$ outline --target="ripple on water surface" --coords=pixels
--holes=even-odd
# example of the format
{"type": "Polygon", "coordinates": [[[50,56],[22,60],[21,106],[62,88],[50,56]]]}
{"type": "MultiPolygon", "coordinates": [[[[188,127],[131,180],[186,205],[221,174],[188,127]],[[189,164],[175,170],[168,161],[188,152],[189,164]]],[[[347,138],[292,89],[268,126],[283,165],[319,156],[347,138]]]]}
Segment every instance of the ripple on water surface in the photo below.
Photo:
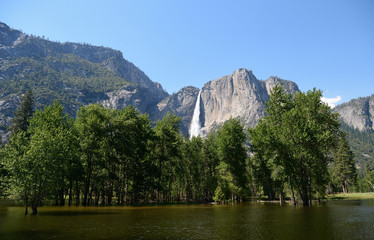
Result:
{"type": "Polygon", "coordinates": [[[308,207],[286,205],[282,206],[275,203],[248,203],[232,205],[186,205],[154,207],[43,207],[37,216],[23,216],[24,209],[19,207],[0,207],[0,239],[130,239],[267,239],[374,239],[374,200],[360,200],[358,201],[331,201],[308,207]]]}

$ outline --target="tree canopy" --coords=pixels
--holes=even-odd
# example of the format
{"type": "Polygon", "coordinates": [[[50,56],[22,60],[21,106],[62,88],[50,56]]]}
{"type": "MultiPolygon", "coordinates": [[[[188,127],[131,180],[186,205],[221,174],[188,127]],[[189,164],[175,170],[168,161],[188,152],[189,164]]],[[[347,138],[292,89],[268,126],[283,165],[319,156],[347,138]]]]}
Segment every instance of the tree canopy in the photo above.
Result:
{"type": "MultiPolygon", "coordinates": [[[[321,92],[314,89],[305,93],[297,93],[293,96],[288,94],[279,86],[275,86],[272,91],[266,110],[267,116],[260,120],[257,126],[246,130],[239,119],[231,118],[220,127],[216,133],[189,138],[180,134],[179,127],[181,119],[175,115],[169,113],[156,123],[152,123],[147,115],[141,113],[131,106],[119,110],[105,108],[100,105],[91,104],[80,108],[76,120],[64,113],[62,104],[57,101],[33,114],[31,95],[25,96],[18,112],[19,116],[24,115],[23,124],[17,124],[10,140],[0,152],[0,194],[21,201],[27,209],[31,207],[33,214],[37,214],[37,207],[47,204],[64,205],[81,205],[86,206],[135,204],[151,202],[166,203],[185,201],[215,201],[219,202],[244,200],[251,196],[258,197],[267,196],[269,200],[291,198],[295,203],[301,200],[304,205],[312,205],[312,199],[322,197],[328,186],[333,186],[334,191],[341,190],[345,192],[355,184],[355,168],[353,158],[346,137],[339,129],[338,116],[332,113],[330,108],[320,100],[321,92]]],[[[371,169],[367,167],[367,183],[370,188],[373,182],[371,169]]]]}

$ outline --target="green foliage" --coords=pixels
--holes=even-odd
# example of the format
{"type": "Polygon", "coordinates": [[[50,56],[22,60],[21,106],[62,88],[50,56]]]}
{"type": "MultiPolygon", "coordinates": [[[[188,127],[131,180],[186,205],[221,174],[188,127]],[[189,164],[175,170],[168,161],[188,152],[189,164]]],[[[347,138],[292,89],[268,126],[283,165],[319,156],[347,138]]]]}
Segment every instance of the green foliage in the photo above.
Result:
{"type": "Polygon", "coordinates": [[[332,177],[333,181],[336,185],[341,186],[343,193],[348,193],[348,185],[353,186],[356,182],[356,176],[357,178],[355,164],[352,151],[351,150],[346,136],[343,132],[340,137],[339,142],[337,149],[334,155],[334,161],[332,165],[333,170],[332,171],[332,177]]]}
{"type": "Polygon", "coordinates": [[[360,131],[349,126],[341,120],[341,129],[347,133],[347,137],[356,162],[358,176],[360,179],[364,177],[365,173],[365,167],[367,163],[371,169],[374,169],[374,131],[370,130],[360,131]]]}
{"type": "Polygon", "coordinates": [[[211,133],[203,140],[202,153],[202,159],[204,178],[203,182],[205,187],[204,186],[205,198],[206,200],[210,201],[212,200],[218,185],[218,177],[219,177],[217,168],[220,162],[218,152],[216,140],[216,136],[211,133]]]}
{"type": "Polygon", "coordinates": [[[9,144],[5,148],[3,152],[5,156],[7,165],[12,177],[11,186],[13,196],[19,197],[24,203],[26,207],[30,204],[33,210],[33,214],[37,214],[37,206],[41,204],[45,199],[59,191],[64,184],[64,178],[67,173],[68,165],[70,162],[72,153],[74,153],[72,142],[71,130],[72,122],[68,116],[63,113],[63,107],[59,102],[55,102],[52,106],[45,106],[44,110],[38,110],[30,120],[30,125],[27,132],[21,131],[12,137],[9,144]]]}
{"type": "Polygon", "coordinates": [[[11,135],[14,135],[21,131],[22,131],[26,132],[28,128],[29,124],[29,119],[32,117],[34,108],[34,101],[33,92],[29,89],[22,98],[22,99],[13,119],[12,120],[11,124],[8,129],[11,133],[11,135]]]}
{"type": "Polygon", "coordinates": [[[3,70],[7,73],[5,78],[0,83],[0,95],[5,97],[10,94],[23,95],[28,89],[32,89],[35,99],[35,108],[41,108],[45,105],[52,104],[55,99],[59,99],[63,105],[70,114],[75,114],[79,107],[98,98],[105,98],[105,92],[112,91],[129,84],[127,81],[104,66],[103,64],[91,62],[72,54],[51,54],[46,57],[20,57],[15,59],[11,59],[3,66],[3,70]]]}
{"type": "Polygon", "coordinates": [[[182,143],[182,137],[179,132],[180,118],[173,114],[167,113],[162,120],[157,121],[156,125],[154,128],[155,136],[153,157],[158,168],[157,174],[158,190],[157,197],[158,201],[172,202],[172,193],[180,191],[181,190],[177,188],[178,184],[175,185],[176,181],[175,169],[182,157],[181,149],[182,143]]]}
{"type": "Polygon", "coordinates": [[[294,191],[296,189],[304,205],[311,204],[312,196],[317,193],[322,196],[329,178],[327,167],[331,150],[335,147],[338,134],[339,125],[337,119],[337,115],[331,113],[331,109],[326,105],[322,103],[320,99],[322,95],[320,91],[315,90],[304,93],[297,93],[292,97],[288,95],[279,85],[273,88],[267,107],[267,116],[262,120],[254,130],[248,130],[252,141],[252,147],[255,154],[253,158],[254,173],[259,170],[263,172],[255,175],[258,181],[262,182],[263,188],[271,192],[276,182],[280,185],[279,193],[283,196],[283,188],[286,182],[289,185],[294,199],[294,191]]]}
{"type": "Polygon", "coordinates": [[[247,186],[248,181],[247,162],[247,156],[246,149],[244,144],[246,140],[246,135],[244,131],[243,126],[240,122],[240,120],[230,118],[222,127],[217,134],[217,144],[219,157],[221,161],[221,165],[220,163],[222,173],[225,172],[226,177],[223,181],[227,181],[234,186],[231,193],[241,198],[246,197],[243,195],[243,191],[247,186]]]}
{"type": "Polygon", "coordinates": [[[222,186],[218,186],[215,191],[214,194],[213,200],[216,202],[222,202],[226,200],[227,198],[227,197],[223,191],[221,187],[222,186]]]}
{"type": "Polygon", "coordinates": [[[203,142],[200,136],[196,137],[195,136],[190,139],[186,139],[185,143],[183,145],[183,157],[185,169],[186,187],[186,191],[187,199],[191,200],[202,199],[204,195],[204,189],[203,185],[205,185],[204,178],[204,170],[202,154],[202,150],[203,142]]]}
{"type": "MultiPolygon", "coordinates": [[[[331,109],[320,102],[321,93],[315,90],[297,94],[291,98],[279,86],[274,88],[267,109],[268,116],[261,120],[256,128],[248,129],[252,153],[249,158],[246,146],[248,139],[240,120],[231,118],[218,129],[216,134],[212,133],[205,137],[183,138],[179,131],[180,118],[169,113],[152,127],[148,115],[141,114],[132,106],[119,110],[109,109],[93,104],[81,107],[75,120],[66,115],[62,104],[58,102],[36,111],[29,121],[29,126],[26,131],[18,131],[1,151],[0,172],[1,181],[0,194],[19,200],[27,207],[31,206],[35,214],[41,204],[67,205],[64,199],[68,199],[68,205],[103,205],[154,202],[199,201],[213,201],[241,200],[254,193],[262,192],[271,199],[275,199],[278,193],[282,200],[285,194],[290,192],[293,199],[297,196],[306,204],[310,202],[312,197],[323,195],[329,176],[327,169],[331,156],[331,151],[336,145],[339,134],[337,116],[331,113],[331,109]]],[[[341,182],[344,176],[350,176],[353,162],[346,140],[342,138],[335,159],[336,179],[341,182]],[[346,169],[339,163],[347,160],[351,168],[346,169]]],[[[358,185],[363,189],[371,189],[373,180],[373,170],[368,166],[365,179],[360,179],[358,185]]],[[[349,185],[354,182],[347,177],[349,185]]]]}

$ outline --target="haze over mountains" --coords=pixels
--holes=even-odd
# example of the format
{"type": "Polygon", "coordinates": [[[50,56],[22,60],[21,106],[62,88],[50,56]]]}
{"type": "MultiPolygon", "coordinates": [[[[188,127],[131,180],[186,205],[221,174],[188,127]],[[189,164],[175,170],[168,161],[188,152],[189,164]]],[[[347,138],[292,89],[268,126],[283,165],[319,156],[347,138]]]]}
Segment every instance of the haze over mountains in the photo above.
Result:
{"type": "MultiPolygon", "coordinates": [[[[174,113],[182,118],[181,132],[187,135],[198,95],[200,89],[191,86],[185,87],[171,95],[164,91],[161,85],[150,80],[145,73],[124,58],[121,52],[110,48],[93,46],[86,44],[53,42],[46,39],[25,34],[9,27],[5,23],[0,23],[0,129],[4,134],[22,95],[29,87],[33,90],[38,108],[51,103],[56,99],[60,100],[68,113],[74,116],[79,107],[91,103],[98,103],[111,108],[122,108],[130,104],[143,113],[148,113],[152,121],[160,119],[168,112],[174,113]]],[[[296,83],[275,77],[271,77],[264,81],[256,78],[252,71],[243,68],[235,71],[231,74],[212,81],[207,82],[201,90],[200,112],[200,119],[203,133],[205,134],[226,121],[231,117],[238,117],[248,126],[254,126],[265,113],[265,103],[269,98],[270,90],[278,83],[282,84],[290,94],[300,91],[296,83]]],[[[356,100],[338,106],[333,110],[340,113],[343,119],[348,125],[361,131],[373,128],[373,96],[356,100]]]]}

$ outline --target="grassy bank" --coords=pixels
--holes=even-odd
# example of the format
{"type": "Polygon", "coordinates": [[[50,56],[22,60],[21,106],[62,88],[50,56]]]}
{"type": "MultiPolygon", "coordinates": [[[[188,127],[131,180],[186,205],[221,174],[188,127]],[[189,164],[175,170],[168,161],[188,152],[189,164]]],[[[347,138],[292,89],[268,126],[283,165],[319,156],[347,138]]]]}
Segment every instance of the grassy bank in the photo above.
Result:
{"type": "Polygon", "coordinates": [[[327,196],[327,199],[332,200],[351,200],[368,199],[374,199],[374,192],[368,192],[366,193],[348,193],[346,194],[342,193],[336,194],[332,194],[327,196]]]}

